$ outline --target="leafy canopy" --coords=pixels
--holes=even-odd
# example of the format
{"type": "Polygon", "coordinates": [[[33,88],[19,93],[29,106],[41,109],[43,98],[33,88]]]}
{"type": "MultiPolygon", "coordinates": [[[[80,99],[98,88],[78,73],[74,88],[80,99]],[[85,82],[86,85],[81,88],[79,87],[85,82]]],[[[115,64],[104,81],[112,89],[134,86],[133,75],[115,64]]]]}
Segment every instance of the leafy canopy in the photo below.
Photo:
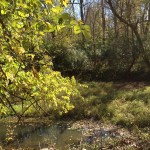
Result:
{"type": "Polygon", "coordinates": [[[46,113],[56,111],[60,114],[74,108],[70,101],[71,97],[75,95],[80,95],[76,87],[76,83],[75,79],[63,78],[60,73],[52,70],[51,58],[47,55],[46,50],[42,47],[43,39],[47,33],[55,32],[55,34],[61,30],[65,28],[69,28],[73,29],[76,34],[82,32],[86,35],[85,31],[89,28],[79,21],[73,20],[69,14],[65,12],[65,7],[67,6],[68,0],[61,0],[57,1],[53,0],[11,0],[9,1],[5,0],[1,0],[0,3],[0,59],[0,105],[1,109],[0,114],[6,114],[11,111],[20,118],[20,117],[24,115],[30,110],[40,113],[46,113]],[[17,106],[22,107],[19,110],[17,106]]]}

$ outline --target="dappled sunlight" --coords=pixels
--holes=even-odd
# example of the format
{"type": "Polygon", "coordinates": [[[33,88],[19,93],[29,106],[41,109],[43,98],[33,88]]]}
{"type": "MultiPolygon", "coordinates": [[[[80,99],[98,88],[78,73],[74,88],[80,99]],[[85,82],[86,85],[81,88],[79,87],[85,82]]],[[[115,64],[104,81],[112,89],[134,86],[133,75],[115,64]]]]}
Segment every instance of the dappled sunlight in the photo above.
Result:
{"type": "Polygon", "coordinates": [[[150,27],[150,0],[10,0],[0,0],[0,150],[7,148],[30,149],[50,150],[63,149],[70,150],[74,149],[87,150],[110,149],[118,150],[125,149],[147,149],[149,138],[148,134],[150,130],[150,27]],[[76,123],[77,119],[81,130],[77,133],[61,121],[76,123]],[[51,129],[51,123],[56,121],[61,123],[55,124],[51,129]],[[17,137],[18,127],[21,132],[21,136],[17,137]],[[83,133],[87,133],[86,137],[82,139],[83,133]],[[105,128],[110,123],[109,131],[105,128]],[[64,144],[57,148],[59,142],[64,144]],[[21,131],[26,130],[25,136],[21,131]],[[83,128],[81,119],[85,125],[83,128]],[[47,134],[50,128],[50,135],[47,134]],[[37,129],[39,134],[35,134],[37,129]],[[114,130],[113,131],[113,127],[118,127],[114,130]],[[124,128],[126,132],[121,131],[124,128]],[[79,139],[76,139],[79,133],[79,139]],[[25,140],[26,142],[21,146],[25,140]]]}
{"type": "Polygon", "coordinates": [[[78,116],[79,118],[83,116],[88,118],[101,119],[111,121],[114,123],[123,125],[128,126],[136,125],[141,127],[150,125],[149,117],[150,119],[150,107],[149,103],[150,101],[149,96],[150,98],[150,93],[149,91],[150,87],[147,85],[142,84],[142,87],[140,83],[138,84],[133,83],[133,84],[129,83],[129,85],[126,83],[117,83],[91,82],[92,83],[87,83],[88,88],[84,89],[84,88],[80,90],[81,94],[84,98],[81,105],[80,106],[75,103],[75,107],[73,111],[75,116],[78,116]]]}

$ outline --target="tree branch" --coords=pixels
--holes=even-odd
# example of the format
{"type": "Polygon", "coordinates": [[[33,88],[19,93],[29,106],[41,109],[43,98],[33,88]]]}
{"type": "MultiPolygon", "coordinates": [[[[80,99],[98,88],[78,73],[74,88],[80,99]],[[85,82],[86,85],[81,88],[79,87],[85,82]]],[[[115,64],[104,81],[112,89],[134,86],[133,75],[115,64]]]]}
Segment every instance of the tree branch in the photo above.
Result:
{"type": "Polygon", "coordinates": [[[113,6],[112,1],[113,0],[106,0],[106,1],[110,7],[111,10],[116,17],[122,22],[132,28],[136,26],[137,26],[138,20],[137,22],[133,24],[134,23],[130,23],[118,14],[113,6]]]}

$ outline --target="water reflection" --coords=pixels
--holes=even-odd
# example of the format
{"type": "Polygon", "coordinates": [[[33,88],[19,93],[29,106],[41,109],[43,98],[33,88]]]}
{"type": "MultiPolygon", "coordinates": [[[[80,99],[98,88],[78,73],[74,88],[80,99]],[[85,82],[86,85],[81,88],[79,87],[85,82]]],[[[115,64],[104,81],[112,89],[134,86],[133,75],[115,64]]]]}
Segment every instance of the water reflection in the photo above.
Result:
{"type": "Polygon", "coordinates": [[[96,142],[98,142],[99,148],[103,147],[103,143],[105,143],[105,139],[106,139],[110,137],[117,137],[117,133],[114,129],[112,130],[108,130],[98,127],[100,128],[90,128],[86,126],[81,129],[82,130],[73,129],[71,125],[68,124],[70,123],[64,122],[59,122],[61,123],[56,123],[49,125],[51,126],[36,124],[28,123],[24,125],[17,125],[16,128],[14,124],[2,123],[0,123],[0,143],[4,143],[3,148],[11,149],[13,148],[20,149],[18,148],[27,149],[40,149],[54,147],[60,150],[69,149],[69,146],[72,150],[75,146],[78,150],[80,146],[85,144],[90,145],[96,142]],[[11,138],[9,137],[13,137],[14,140],[10,141],[12,142],[5,140],[11,138]],[[14,135],[11,134],[14,132],[14,135]]]}
{"type": "MultiPolygon", "coordinates": [[[[49,147],[55,144],[55,147],[59,149],[60,150],[64,150],[64,149],[67,145],[71,145],[74,143],[78,144],[82,137],[82,132],[78,130],[71,130],[69,129],[69,125],[66,123],[58,123],[50,126],[43,126],[45,125],[39,126],[27,125],[21,125],[16,127],[14,131],[15,131],[15,138],[14,142],[9,146],[12,146],[16,148],[25,148],[23,149],[32,148],[41,149],[45,147],[49,147]]],[[[7,127],[5,123],[1,123],[0,126],[0,142],[2,142],[4,143],[5,138],[6,140],[6,135],[7,127]]],[[[5,147],[7,146],[5,145],[4,145],[5,147]]],[[[7,145],[8,147],[8,144],[7,145]]]]}

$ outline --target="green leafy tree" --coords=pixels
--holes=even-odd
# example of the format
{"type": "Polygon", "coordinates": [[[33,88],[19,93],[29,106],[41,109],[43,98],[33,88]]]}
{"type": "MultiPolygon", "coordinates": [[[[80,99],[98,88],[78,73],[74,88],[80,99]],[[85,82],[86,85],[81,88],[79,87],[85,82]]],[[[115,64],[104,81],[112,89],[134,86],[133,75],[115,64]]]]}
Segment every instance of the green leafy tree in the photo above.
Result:
{"type": "Polygon", "coordinates": [[[73,108],[73,106],[70,101],[74,95],[80,95],[76,87],[76,83],[75,79],[63,78],[60,73],[52,70],[52,66],[51,57],[47,55],[47,51],[43,47],[43,39],[47,33],[57,34],[61,30],[68,28],[74,29],[75,33],[85,32],[84,28],[86,29],[87,27],[77,21],[73,20],[69,14],[65,12],[65,6],[67,6],[67,0],[54,1],[50,0],[13,0],[9,1],[5,0],[1,0],[0,3],[0,59],[0,105],[1,109],[0,114],[8,114],[8,112],[12,112],[14,114],[20,119],[29,112],[34,112],[40,114],[47,114],[50,112],[56,112],[60,114],[64,113],[73,108]]]}

